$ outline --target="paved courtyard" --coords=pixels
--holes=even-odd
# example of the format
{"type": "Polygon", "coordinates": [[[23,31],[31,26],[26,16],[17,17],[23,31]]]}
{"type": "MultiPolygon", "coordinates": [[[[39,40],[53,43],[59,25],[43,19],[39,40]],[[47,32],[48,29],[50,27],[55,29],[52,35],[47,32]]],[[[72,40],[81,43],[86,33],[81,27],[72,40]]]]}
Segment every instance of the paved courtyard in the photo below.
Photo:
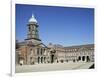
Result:
{"type": "Polygon", "coordinates": [[[28,65],[21,65],[23,66],[16,65],[15,70],[16,68],[15,72],[18,73],[30,72],[34,72],[47,71],[61,70],[69,70],[82,69],[88,69],[92,64],[93,66],[93,62],[89,62],[87,63],[83,62],[75,63],[70,62],[68,63],[60,63],[46,64],[42,64],[28,65]]]}

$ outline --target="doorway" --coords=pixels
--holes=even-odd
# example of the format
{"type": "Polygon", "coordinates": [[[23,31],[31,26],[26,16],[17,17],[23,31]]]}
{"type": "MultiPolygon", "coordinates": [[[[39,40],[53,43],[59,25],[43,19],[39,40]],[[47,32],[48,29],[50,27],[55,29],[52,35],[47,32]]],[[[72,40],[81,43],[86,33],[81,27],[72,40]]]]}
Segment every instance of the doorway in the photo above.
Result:
{"type": "Polygon", "coordinates": [[[85,61],[85,56],[83,56],[82,59],[82,61],[85,61]]]}
{"type": "Polygon", "coordinates": [[[86,59],[87,62],[91,61],[90,60],[89,56],[87,56],[86,59]]]}
{"type": "Polygon", "coordinates": [[[55,62],[54,61],[54,55],[51,55],[51,63],[55,62]]]}
{"type": "Polygon", "coordinates": [[[79,62],[81,60],[81,56],[79,56],[78,59],[79,62]]]}
{"type": "Polygon", "coordinates": [[[38,57],[38,65],[40,62],[40,57],[38,57]]]}
{"type": "Polygon", "coordinates": [[[41,63],[43,63],[43,57],[41,57],[41,63]]]}

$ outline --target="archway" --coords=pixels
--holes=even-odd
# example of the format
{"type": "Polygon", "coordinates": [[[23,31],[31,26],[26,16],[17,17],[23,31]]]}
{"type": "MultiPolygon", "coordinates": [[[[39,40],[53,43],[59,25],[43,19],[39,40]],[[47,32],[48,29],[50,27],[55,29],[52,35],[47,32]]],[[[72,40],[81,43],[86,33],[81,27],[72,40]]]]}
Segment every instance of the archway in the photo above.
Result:
{"type": "Polygon", "coordinates": [[[51,55],[51,63],[55,62],[54,61],[54,55],[51,55]]]}
{"type": "Polygon", "coordinates": [[[79,62],[81,60],[81,56],[79,56],[78,58],[79,62]]]}
{"type": "Polygon", "coordinates": [[[86,56],[86,62],[89,62],[90,60],[89,56],[86,56]]]}
{"type": "Polygon", "coordinates": [[[44,57],[44,63],[46,63],[46,57],[44,57]]]}
{"type": "Polygon", "coordinates": [[[43,63],[43,57],[41,57],[41,63],[43,63]]]}
{"type": "Polygon", "coordinates": [[[73,62],[75,62],[75,59],[73,59],[73,62]]]}
{"type": "Polygon", "coordinates": [[[82,61],[85,61],[85,56],[82,56],[82,61]]]}
{"type": "Polygon", "coordinates": [[[38,63],[40,63],[40,57],[38,57],[38,63]]]}

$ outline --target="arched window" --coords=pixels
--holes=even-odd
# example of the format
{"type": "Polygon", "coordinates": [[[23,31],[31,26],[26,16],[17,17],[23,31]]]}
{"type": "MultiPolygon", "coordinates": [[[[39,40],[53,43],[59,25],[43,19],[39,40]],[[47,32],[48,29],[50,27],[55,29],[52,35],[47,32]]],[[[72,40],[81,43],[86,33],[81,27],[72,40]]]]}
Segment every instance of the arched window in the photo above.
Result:
{"type": "Polygon", "coordinates": [[[37,48],[37,55],[39,55],[39,48],[37,48]]]}
{"type": "Polygon", "coordinates": [[[41,49],[41,56],[42,54],[42,47],[41,49]]]}

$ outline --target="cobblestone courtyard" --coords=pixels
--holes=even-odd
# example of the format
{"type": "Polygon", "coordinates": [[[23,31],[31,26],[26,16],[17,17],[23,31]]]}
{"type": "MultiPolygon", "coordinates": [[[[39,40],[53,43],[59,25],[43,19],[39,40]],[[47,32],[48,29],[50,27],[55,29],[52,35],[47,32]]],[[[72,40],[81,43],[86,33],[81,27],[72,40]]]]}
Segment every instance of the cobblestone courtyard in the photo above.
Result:
{"type": "Polygon", "coordinates": [[[15,70],[16,73],[20,73],[29,72],[36,72],[45,71],[49,71],[62,70],[69,70],[82,69],[88,69],[92,64],[93,66],[93,62],[84,63],[86,62],[84,62],[74,63],[68,62],[70,63],[60,63],[46,64],[42,64],[28,65],[21,65],[23,66],[16,65],[15,70]]]}

